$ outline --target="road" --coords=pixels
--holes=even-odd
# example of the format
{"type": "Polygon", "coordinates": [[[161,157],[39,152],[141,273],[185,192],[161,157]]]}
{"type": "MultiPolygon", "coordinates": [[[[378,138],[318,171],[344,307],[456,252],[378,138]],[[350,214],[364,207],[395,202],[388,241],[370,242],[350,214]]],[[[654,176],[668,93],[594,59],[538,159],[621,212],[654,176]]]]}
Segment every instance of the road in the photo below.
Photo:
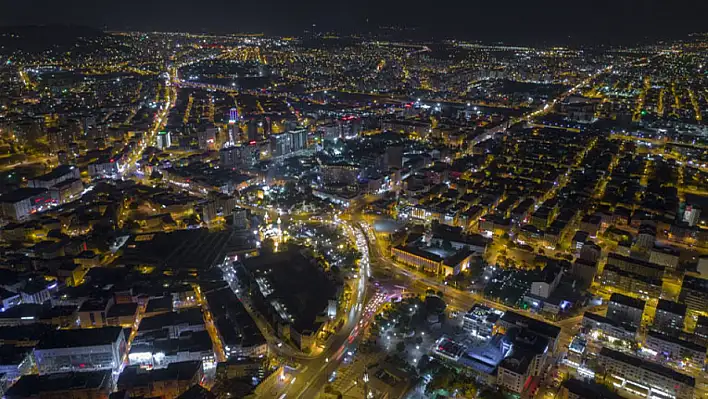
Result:
{"type": "MultiPolygon", "coordinates": [[[[349,312],[348,320],[338,333],[329,339],[328,344],[321,355],[307,363],[294,381],[282,394],[289,398],[313,398],[325,385],[330,375],[338,366],[342,359],[342,356],[350,345],[354,345],[363,331],[367,320],[361,320],[365,309],[370,309],[368,305],[371,296],[367,295],[368,289],[367,283],[370,272],[369,250],[364,232],[358,227],[346,221],[335,219],[336,223],[342,227],[349,237],[353,238],[362,255],[360,262],[360,273],[357,285],[355,304],[349,312]]],[[[374,312],[367,312],[369,318],[374,312]]]]}
{"type": "Polygon", "coordinates": [[[148,146],[153,145],[155,137],[160,130],[164,127],[167,122],[169,113],[172,107],[176,104],[177,96],[177,92],[173,82],[177,80],[174,69],[168,69],[170,76],[167,82],[170,89],[165,99],[165,103],[159,108],[154,119],[153,126],[147,132],[140,145],[136,147],[131,155],[119,171],[122,176],[128,177],[137,169],[136,162],[141,158],[143,150],[148,146]]]}
{"type": "Polygon", "coordinates": [[[395,273],[400,286],[407,287],[407,291],[423,294],[430,289],[441,291],[448,306],[456,310],[465,312],[477,303],[506,311],[512,311],[560,327],[566,337],[560,341],[566,341],[571,334],[573,329],[579,325],[583,315],[576,316],[556,322],[552,322],[537,314],[526,310],[510,307],[485,298],[479,294],[455,289],[439,281],[434,280],[427,275],[409,270],[392,260],[382,252],[381,247],[376,240],[376,236],[371,225],[361,222],[362,228],[367,234],[368,242],[378,244],[370,244],[370,254],[372,267],[383,267],[395,273]]]}
{"type": "MultiPolygon", "coordinates": [[[[276,376],[265,381],[256,392],[260,397],[297,398],[312,398],[324,387],[331,372],[336,369],[348,347],[355,344],[366,324],[375,313],[368,304],[374,295],[369,293],[367,280],[370,275],[368,247],[364,233],[359,227],[351,225],[348,221],[336,220],[332,221],[342,227],[348,237],[354,241],[361,253],[359,277],[356,279],[353,305],[346,317],[346,321],[339,331],[328,339],[321,353],[310,355],[302,353],[284,344],[276,335],[272,328],[251,305],[249,298],[240,292],[231,263],[222,265],[225,277],[229,280],[230,285],[256,323],[261,332],[268,342],[272,352],[281,356],[292,359],[300,364],[299,368],[285,379],[281,379],[276,376]],[[366,315],[366,320],[362,320],[362,315],[366,315]]],[[[377,296],[378,302],[382,300],[377,296]]]]}

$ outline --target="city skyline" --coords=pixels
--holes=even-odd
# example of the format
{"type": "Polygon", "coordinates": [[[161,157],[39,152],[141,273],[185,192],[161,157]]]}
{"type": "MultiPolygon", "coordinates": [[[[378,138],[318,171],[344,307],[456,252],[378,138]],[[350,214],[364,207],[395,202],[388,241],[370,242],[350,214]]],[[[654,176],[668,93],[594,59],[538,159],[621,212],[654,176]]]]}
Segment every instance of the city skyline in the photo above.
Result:
{"type": "Polygon", "coordinates": [[[680,0],[675,2],[627,0],[596,2],[585,5],[557,0],[488,2],[449,2],[443,7],[438,7],[429,2],[419,0],[402,3],[365,1],[354,4],[346,3],[333,4],[323,1],[290,2],[282,0],[259,2],[234,2],[210,0],[197,3],[186,1],[125,1],[119,6],[79,0],[58,3],[46,0],[33,0],[29,4],[13,2],[5,4],[0,26],[59,24],[83,25],[99,29],[150,31],[176,31],[200,33],[256,33],[296,35],[305,32],[380,33],[383,27],[404,28],[396,35],[421,40],[427,39],[457,38],[468,40],[502,41],[530,44],[628,44],[641,41],[675,38],[690,33],[706,32],[708,25],[702,15],[708,14],[708,5],[698,0],[680,0]]]}

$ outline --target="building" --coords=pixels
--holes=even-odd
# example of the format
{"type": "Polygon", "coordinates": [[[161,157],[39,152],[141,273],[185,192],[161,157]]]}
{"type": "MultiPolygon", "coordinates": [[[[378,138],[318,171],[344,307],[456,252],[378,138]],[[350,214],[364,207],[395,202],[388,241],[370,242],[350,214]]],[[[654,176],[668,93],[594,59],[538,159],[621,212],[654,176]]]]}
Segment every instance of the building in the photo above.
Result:
{"type": "Polygon", "coordinates": [[[533,378],[540,375],[548,358],[549,342],[548,338],[530,331],[530,330],[523,328],[514,327],[506,331],[503,346],[509,348],[506,352],[506,356],[499,365],[497,371],[497,385],[509,391],[520,394],[528,389],[533,378]]]}
{"type": "Polygon", "coordinates": [[[198,145],[201,150],[214,150],[216,147],[216,137],[218,132],[218,128],[214,126],[208,126],[198,131],[198,145]]]}
{"type": "Polygon", "coordinates": [[[656,311],[652,327],[653,328],[660,331],[674,332],[683,330],[684,326],[684,321],[687,309],[686,305],[679,303],[663,299],[659,299],[656,307],[656,311]]]}
{"type": "Polygon", "coordinates": [[[656,235],[656,227],[653,223],[650,222],[646,223],[642,223],[639,228],[637,237],[635,243],[637,247],[644,249],[649,249],[655,247],[656,235]]]}
{"type": "Polygon", "coordinates": [[[693,205],[687,205],[684,210],[682,217],[682,221],[686,223],[690,226],[695,226],[699,223],[700,219],[701,209],[693,205]]]}
{"type": "Polygon", "coordinates": [[[678,302],[685,304],[688,310],[700,312],[705,312],[708,307],[708,280],[691,276],[685,276],[683,280],[678,302]]]}
{"type": "Polygon", "coordinates": [[[585,242],[580,250],[579,258],[585,260],[592,262],[597,262],[601,255],[601,249],[598,245],[593,242],[587,241],[589,242],[585,242]]]}
{"type": "Polygon", "coordinates": [[[615,339],[623,340],[631,342],[636,339],[637,327],[627,323],[621,322],[617,322],[611,319],[589,312],[585,312],[581,324],[583,328],[589,333],[596,331],[600,332],[606,336],[615,339]]]}
{"type": "Polygon", "coordinates": [[[34,351],[36,365],[40,374],[48,374],[61,372],[103,370],[107,369],[117,371],[122,364],[126,351],[126,341],[121,327],[105,327],[100,328],[65,330],[56,330],[52,331],[40,340],[34,351]]]}
{"type": "Polygon", "coordinates": [[[249,225],[249,211],[244,208],[237,207],[232,210],[232,220],[233,224],[232,227],[237,230],[244,230],[248,229],[249,225]]]}
{"type": "Polygon", "coordinates": [[[397,261],[407,265],[415,267],[420,270],[438,275],[455,275],[468,268],[474,252],[467,249],[462,249],[448,253],[443,256],[434,252],[426,250],[425,247],[419,247],[413,244],[401,245],[391,248],[391,255],[397,261]]]}
{"type": "Polygon", "coordinates": [[[298,129],[287,132],[290,136],[291,152],[299,151],[307,148],[308,144],[308,133],[306,129],[298,129]]]}
{"type": "Polygon", "coordinates": [[[216,379],[223,381],[235,378],[247,378],[256,377],[262,380],[265,375],[266,369],[266,365],[264,358],[244,357],[233,357],[224,362],[217,363],[216,379]]]}
{"type": "Polygon", "coordinates": [[[0,196],[0,210],[2,218],[6,220],[15,222],[28,220],[31,215],[51,205],[52,202],[47,189],[43,188],[21,188],[0,196]]]}
{"type": "Polygon", "coordinates": [[[705,363],[706,351],[706,347],[693,342],[684,340],[671,335],[656,331],[647,332],[645,343],[641,350],[648,351],[654,356],[658,355],[671,361],[681,362],[696,369],[703,369],[705,363]]]}
{"type": "MultiPolygon", "coordinates": [[[[255,305],[282,338],[291,340],[302,350],[312,350],[317,342],[325,337],[325,331],[330,331],[337,315],[338,304],[342,291],[341,283],[333,280],[310,258],[296,246],[290,246],[285,250],[274,253],[264,253],[259,256],[242,260],[238,272],[242,269],[244,277],[239,279],[251,290],[255,305]]],[[[235,341],[236,353],[244,347],[260,348],[259,337],[254,345],[235,341]]],[[[244,322],[237,317],[230,317],[236,326],[245,326],[244,322]]]]}
{"type": "Polygon", "coordinates": [[[88,165],[88,175],[93,179],[99,179],[103,178],[114,179],[118,177],[119,171],[119,161],[117,158],[109,157],[101,157],[94,162],[88,165]]]}
{"type": "Polygon", "coordinates": [[[560,282],[563,273],[561,268],[548,265],[540,273],[541,278],[531,282],[530,294],[540,298],[548,298],[556,288],[560,282]]]}
{"type": "Polygon", "coordinates": [[[84,185],[80,179],[70,179],[57,184],[49,189],[49,192],[53,202],[60,204],[68,203],[81,196],[84,189],[84,185]]]}
{"type": "Polygon", "coordinates": [[[548,323],[522,315],[513,311],[506,311],[498,321],[496,326],[499,328],[507,331],[513,327],[520,327],[528,329],[531,332],[542,336],[548,339],[549,350],[555,352],[557,348],[557,343],[560,336],[561,329],[558,327],[548,323]]]}
{"type": "Polygon", "coordinates": [[[268,351],[267,342],[241,302],[230,287],[225,287],[205,294],[205,299],[211,312],[219,339],[224,346],[224,350],[228,358],[255,357],[266,355],[268,351]]]}
{"type": "Polygon", "coordinates": [[[331,185],[340,185],[353,186],[357,185],[360,169],[358,165],[342,162],[326,164],[320,166],[321,181],[325,187],[331,185]]]}
{"type": "Polygon", "coordinates": [[[595,277],[597,270],[598,266],[597,262],[588,261],[581,258],[574,261],[571,270],[571,274],[575,276],[581,278],[583,287],[589,287],[592,283],[595,277]]]}
{"type": "Polygon", "coordinates": [[[42,188],[49,189],[67,180],[80,179],[80,169],[72,165],[60,165],[48,173],[28,180],[28,187],[35,188],[42,188]]]}
{"type": "Polygon", "coordinates": [[[652,263],[660,265],[665,267],[670,270],[676,270],[679,264],[680,251],[670,247],[662,247],[654,246],[651,250],[649,254],[650,255],[649,260],[652,263]]]}
{"type": "Polygon", "coordinates": [[[177,338],[169,338],[167,331],[163,330],[136,336],[132,343],[128,357],[130,365],[136,365],[148,369],[168,367],[171,363],[190,361],[201,361],[204,369],[216,367],[216,359],[211,339],[207,331],[187,332],[177,338]]]}
{"type": "Polygon", "coordinates": [[[111,370],[98,371],[61,373],[45,375],[32,374],[23,376],[5,392],[3,397],[7,399],[55,399],[59,398],[70,399],[108,399],[113,389],[111,370]]]}
{"type": "Polygon", "coordinates": [[[230,146],[220,149],[219,154],[219,163],[221,167],[227,168],[231,168],[236,167],[240,165],[240,147],[230,146]]]}
{"type": "Polygon", "coordinates": [[[293,136],[286,132],[285,133],[273,134],[269,137],[270,145],[270,151],[272,157],[279,157],[289,155],[293,150],[293,146],[292,142],[293,136]]]}
{"type": "Polygon", "coordinates": [[[648,277],[662,279],[664,274],[664,271],[666,267],[655,263],[644,261],[640,259],[628,257],[614,253],[609,253],[607,260],[607,265],[615,266],[622,270],[648,277]]]}
{"type": "Polygon", "coordinates": [[[618,291],[635,294],[645,299],[656,298],[660,296],[662,288],[662,279],[658,278],[645,276],[624,270],[616,266],[606,265],[604,268],[600,279],[603,285],[613,288],[618,291]]]}
{"type": "Polygon", "coordinates": [[[613,292],[608,303],[607,318],[619,323],[628,323],[637,327],[641,326],[642,317],[645,305],[645,301],[613,292]]]}
{"type": "Polygon", "coordinates": [[[613,385],[622,390],[644,398],[661,398],[694,399],[695,379],[689,376],[652,362],[646,361],[636,357],[604,347],[600,351],[597,360],[602,367],[607,378],[611,378],[613,385]]]}
{"type": "Polygon", "coordinates": [[[165,368],[147,371],[136,365],[126,367],[120,375],[117,382],[117,390],[124,391],[131,397],[159,397],[165,399],[172,399],[176,398],[193,386],[200,383],[204,375],[202,364],[199,360],[188,361],[171,363],[165,368]]]}
{"type": "Polygon", "coordinates": [[[472,336],[483,339],[488,339],[492,337],[494,328],[498,320],[504,312],[478,304],[475,304],[463,317],[463,330],[472,336]]]}
{"type": "Polygon", "coordinates": [[[698,337],[705,342],[708,342],[708,316],[698,316],[695,327],[694,331],[694,335],[698,337]]]}
{"type": "Polygon", "coordinates": [[[112,300],[103,300],[99,299],[97,300],[88,300],[82,303],[78,311],[79,324],[81,328],[99,328],[107,326],[107,314],[109,307],[113,304],[112,300]]]}
{"type": "Polygon", "coordinates": [[[160,149],[166,149],[172,146],[171,136],[170,132],[166,131],[162,131],[157,134],[156,141],[156,147],[160,149]]]}
{"type": "Polygon", "coordinates": [[[194,332],[203,331],[206,329],[201,309],[198,307],[176,311],[163,313],[148,317],[144,317],[141,321],[138,330],[138,336],[152,334],[161,331],[165,333],[168,338],[177,339],[183,334],[189,332],[194,332]]]}
{"type": "Polygon", "coordinates": [[[249,119],[247,125],[247,137],[248,141],[255,141],[259,140],[258,127],[258,121],[255,119],[249,119]]]}
{"type": "Polygon", "coordinates": [[[572,378],[563,382],[559,394],[560,399],[623,399],[623,397],[611,390],[607,386],[591,381],[585,381],[572,378]]]}

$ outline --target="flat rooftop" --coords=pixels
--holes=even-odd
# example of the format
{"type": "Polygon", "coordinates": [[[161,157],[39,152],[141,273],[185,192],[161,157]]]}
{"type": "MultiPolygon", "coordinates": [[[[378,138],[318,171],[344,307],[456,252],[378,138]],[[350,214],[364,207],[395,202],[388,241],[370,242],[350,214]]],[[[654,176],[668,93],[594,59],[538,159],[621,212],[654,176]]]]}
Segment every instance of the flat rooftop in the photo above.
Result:
{"type": "Polygon", "coordinates": [[[35,349],[44,349],[67,348],[106,345],[110,345],[116,342],[124,330],[120,327],[105,327],[101,328],[64,330],[53,330],[42,338],[35,349]]]}
{"type": "Polygon", "coordinates": [[[300,332],[317,330],[316,318],[325,311],[329,303],[329,299],[336,299],[337,285],[311,260],[302,254],[299,247],[292,246],[286,250],[276,253],[265,254],[243,260],[244,266],[254,280],[260,278],[268,282],[270,293],[267,297],[267,301],[271,303],[275,300],[284,306],[288,314],[292,315],[291,325],[300,332]]]}
{"type": "Polygon", "coordinates": [[[613,350],[603,346],[599,355],[611,358],[617,361],[637,367],[658,374],[675,381],[694,387],[695,385],[695,379],[692,377],[678,372],[650,361],[646,361],[637,357],[631,356],[624,353],[613,350]]]}
{"type": "Polygon", "coordinates": [[[6,398],[50,397],[52,393],[63,391],[80,390],[105,390],[107,396],[111,386],[111,370],[95,371],[69,373],[60,373],[44,375],[24,375],[4,393],[6,398]]]}
{"type": "Polygon", "coordinates": [[[116,262],[131,265],[150,265],[179,270],[206,270],[223,260],[228,252],[250,248],[248,244],[241,235],[235,233],[231,230],[212,232],[206,229],[197,229],[195,230],[181,230],[169,233],[140,234],[130,238],[123,247],[124,255],[116,262]]]}

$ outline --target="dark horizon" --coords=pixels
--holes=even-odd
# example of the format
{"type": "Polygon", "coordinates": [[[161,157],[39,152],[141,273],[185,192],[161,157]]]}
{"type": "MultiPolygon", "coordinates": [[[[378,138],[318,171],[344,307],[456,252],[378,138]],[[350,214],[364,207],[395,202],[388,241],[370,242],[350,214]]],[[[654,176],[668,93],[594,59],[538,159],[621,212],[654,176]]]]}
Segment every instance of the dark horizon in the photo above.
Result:
{"type": "Polygon", "coordinates": [[[528,44],[628,44],[650,40],[673,39],[708,31],[708,23],[703,17],[708,14],[708,3],[698,0],[678,0],[670,3],[662,0],[604,0],[584,4],[555,0],[538,1],[512,0],[504,2],[449,2],[442,5],[418,0],[390,3],[368,1],[334,4],[319,0],[296,3],[280,0],[253,2],[210,0],[195,2],[183,0],[123,1],[119,7],[114,4],[98,4],[85,0],[70,0],[66,2],[54,2],[47,0],[32,0],[22,3],[13,2],[3,6],[4,11],[0,17],[0,26],[70,24],[110,30],[204,32],[221,34],[236,33],[263,33],[271,35],[301,35],[304,31],[358,33],[377,32],[383,25],[408,28],[400,36],[418,40],[453,38],[465,40],[500,41],[528,44]]]}

